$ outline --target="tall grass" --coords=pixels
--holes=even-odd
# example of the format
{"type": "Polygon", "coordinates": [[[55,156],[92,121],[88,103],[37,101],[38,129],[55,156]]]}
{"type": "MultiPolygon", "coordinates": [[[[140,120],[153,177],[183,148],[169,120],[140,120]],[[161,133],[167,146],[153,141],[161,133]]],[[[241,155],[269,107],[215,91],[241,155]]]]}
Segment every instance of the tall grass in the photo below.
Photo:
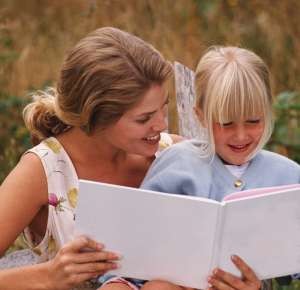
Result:
{"type": "MultiPolygon", "coordinates": [[[[129,0],[42,0],[0,0],[0,100],[6,100],[11,96],[26,97],[29,91],[55,84],[59,69],[65,53],[71,47],[84,35],[100,26],[115,26],[133,33],[150,42],[172,61],[178,61],[194,69],[201,55],[210,45],[239,45],[253,50],[261,56],[271,68],[273,94],[278,95],[284,91],[300,92],[300,16],[300,1],[296,0],[283,1],[275,0],[248,1],[234,0],[129,0]]],[[[174,98],[171,98],[170,111],[170,131],[176,131],[177,124],[174,98]]],[[[271,148],[290,155],[289,144],[276,145],[285,133],[275,135],[277,143],[271,148]]],[[[293,127],[284,125],[289,119],[279,115],[281,122],[284,126],[279,126],[282,132],[300,127],[296,115],[293,127]]],[[[7,121],[0,123],[0,136],[13,135],[4,125],[7,121]]],[[[299,151],[299,137],[294,136],[292,150],[299,151]]],[[[17,109],[19,115],[22,108],[10,106],[12,110],[17,109]]],[[[294,98],[293,103],[298,104],[299,98],[294,98]]],[[[171,96],[175,93],[171,90],[171,96]]]]}

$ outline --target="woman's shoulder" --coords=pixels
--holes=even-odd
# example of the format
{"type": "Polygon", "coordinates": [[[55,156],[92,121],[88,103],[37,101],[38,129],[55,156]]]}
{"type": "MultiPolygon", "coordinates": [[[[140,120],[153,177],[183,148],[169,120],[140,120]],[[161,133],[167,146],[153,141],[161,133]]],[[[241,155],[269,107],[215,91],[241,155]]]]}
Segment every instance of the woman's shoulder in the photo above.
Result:
{"type": "Polygon", "coordinates": [[[9,193],[11,197],[15,196],[17,199],[19,195],[22,200],[31,200],[32,204],[36,204],[36,206],[41,206],[47,203],[48,200],[47,195],[47,179],[40,158],[34,154],[29,153],[22,156],[19,162],[6,178],[1,186],[1,191],[9,193]]]}
{"type": "Polygon", "coordinates": [[[175,134],[171,134],[164,132],[163,131],[160,135],[159,147],[158,148],[158,153],[162,152],[165,149],[175,144],[184,140],[185,140],[183,137],[175,134]]]}
{"type": "Polygon", "coordinates": [[[59,141],[54,137],[50,137],[42,141],[37,145],[28,150],[25,154],[29,152],[34,153],[40,157],[43,157],[47,155],[52,154],[57,155],[63,153],[63,148],[59,141]]]}

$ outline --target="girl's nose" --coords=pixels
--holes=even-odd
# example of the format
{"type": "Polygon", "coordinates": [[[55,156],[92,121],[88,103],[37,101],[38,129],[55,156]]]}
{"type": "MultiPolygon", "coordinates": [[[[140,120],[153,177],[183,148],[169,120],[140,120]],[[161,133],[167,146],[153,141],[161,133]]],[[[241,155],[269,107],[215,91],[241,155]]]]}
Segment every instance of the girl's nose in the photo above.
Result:
{"type": "Polygon", "coordinates": [[[247,134],[246,129],[244,125],[241,124],[237,126],[236,129],[235,136],[238,141],[242,141],[246,139],[247,138],[247,134]]]}

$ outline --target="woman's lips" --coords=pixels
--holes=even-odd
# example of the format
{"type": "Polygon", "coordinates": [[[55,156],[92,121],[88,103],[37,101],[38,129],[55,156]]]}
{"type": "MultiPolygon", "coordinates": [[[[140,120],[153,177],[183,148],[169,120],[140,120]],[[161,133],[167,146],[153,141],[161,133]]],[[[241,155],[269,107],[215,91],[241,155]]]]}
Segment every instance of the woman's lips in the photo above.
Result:
{"type": "Polygon", "coordinates": [[[153,145],[157,144],[160,140],[160,134],[156,134],[158,135],[150,136],[144,138],[142,139],[148,143],[148,144],[153,145]]]}

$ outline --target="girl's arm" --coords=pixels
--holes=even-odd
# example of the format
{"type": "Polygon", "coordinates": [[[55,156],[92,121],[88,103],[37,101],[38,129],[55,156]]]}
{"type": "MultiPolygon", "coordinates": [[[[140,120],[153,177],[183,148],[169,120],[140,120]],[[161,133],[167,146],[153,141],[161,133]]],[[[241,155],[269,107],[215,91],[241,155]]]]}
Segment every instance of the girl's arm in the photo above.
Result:
{"type": "MultiPolygon", "coordinates": [[[[24,290],[45,289],[56,289],[60,290],[69,289],[76,285],[97,275],[103,274],[108,270],[116,268],[116,264],[112,262],[118,258],[115,254],[103,251],[103,246],[90,239],[84,237],[80,237],[65,245],[57,254],[53,260],[41,264],[0,271],[0,289],[20,289],[24,290]],[[81,250],[89,248],[93,251],[86,252],[81,250]]],[[[4,254],[6,250],[23,230],[26,226],[30,225],[41,208],[48,205],[47,182],[41,162],[34,154],[26,154],[15,168],[9,175],[0,187],[0,231],[1,235],[0,244],[0,255],[4,254]]],[[[38,228],[44,229],[45,225],[38,223],[38,228]]]]}

